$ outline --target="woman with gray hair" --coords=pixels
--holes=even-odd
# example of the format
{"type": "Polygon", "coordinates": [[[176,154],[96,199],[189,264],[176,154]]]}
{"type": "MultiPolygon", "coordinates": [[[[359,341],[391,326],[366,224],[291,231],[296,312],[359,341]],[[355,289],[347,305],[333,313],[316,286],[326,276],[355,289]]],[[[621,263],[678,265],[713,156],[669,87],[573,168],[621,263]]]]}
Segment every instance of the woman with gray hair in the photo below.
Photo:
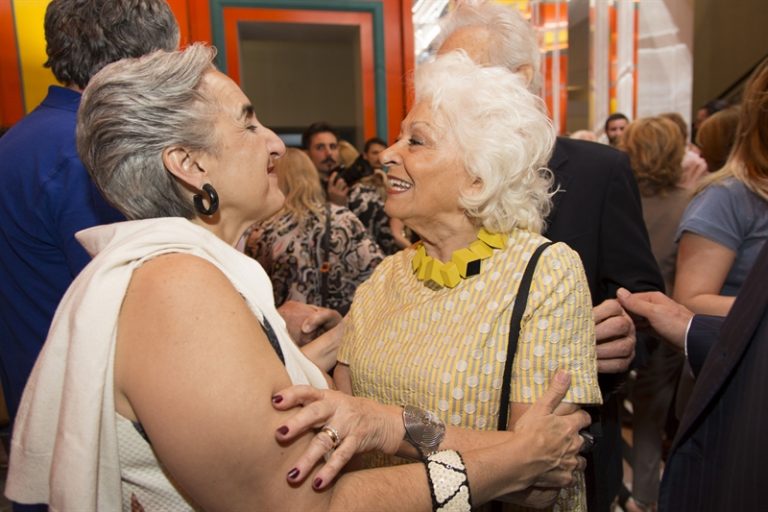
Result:
{"type": "MultiPolygon", "coordinates": [[[[85,92],[78,120],[78,150],[104,196],[131,220],[87,230],[77,235],[95,258],[77,278],[61,302],[42,353],[25,391],[13,438],[7,494],[21,503],[46,502],[55,510],[394,510],[463,509],[535,483],[566,485],[581,466],[579,429],[589,422],[583,413],[561,417],[552,412],[568,388],[569,376],[560,373],[544,399],[492,448],[477,448],[472,433],[450,428],[444,434],[445,448],[421,464],[344,475],[333,485],[314,467],[292,463],[309,447],[333,448],[364,429],[358,424],[322,424],[298,437],[286,426],[293,415],[272,408],[284,400],[276,391],[293,383],[327,388],[325,375],[293,344],[274,306],[269,279],[257,262],[232,248],[248,226],[277,212],[284,201],[274,174],[274,163],[286,151],[278,136],[258,122],[251,104],[234,82],[212,66],[213,49],[196,44],[181,52],[157,52],[148,57],[111,64],[93,78],[85,92]],[[284,442],[287,433],[297,438],[284,442]]],[[[395,437],[368,436],[369,447],[403,454],[406,426],[397,412],[389,415],[388,431],[395,437]]],[[[337,393],[336,401],[348,410],[399,411],[337,393]]]]}
{"type": "MultiPolygon", "coordinates": [[[[339,389],[386,404],[416,404],[432,411],[432,419],[448,425],[485,431],[513,429],[521,415],[542,393],[557,369],[565,369],[572,374],[573,385],[565,400],[570,408],[600,402],[590,295],[579,256],[563,242],[551,245],[540,234],[550,203],[550,172],[544,168],[554,144],[554,129],[546,116],[541,100],[528,91],[520,76],[500,67],[480,67],[459,50],[418,68],[415,79],[415,105],[402,124],[399,140],[380,155],[388,170],[387,214],[400,219],[420,236],[422,241],[384,260],[358,289],[349,314],[334,376],[339,389]]],[[[560,491],[559,510],[585,510],[585,490],[581,473],[577,485],[560,491]]],[[[557,489],[507,497],[523,505],[550,505],[557,497],[557,489]]],[[[294,403],[319,400],[317,416],[331,411],[323,408],[322,394],[302,388],[285,394],[294,403]]],[[[374,454],[363,462],[370,467],[387,466],[398,461],[389,455],[374,454]]],[[[421,447],[428,452],[436,448],[428,443],[421,447]]],[[[324,418],[331,422],[338,421],[334,415],[324,418]]],[[[334,414],[345,417],[338,407],[334,414]]]]}

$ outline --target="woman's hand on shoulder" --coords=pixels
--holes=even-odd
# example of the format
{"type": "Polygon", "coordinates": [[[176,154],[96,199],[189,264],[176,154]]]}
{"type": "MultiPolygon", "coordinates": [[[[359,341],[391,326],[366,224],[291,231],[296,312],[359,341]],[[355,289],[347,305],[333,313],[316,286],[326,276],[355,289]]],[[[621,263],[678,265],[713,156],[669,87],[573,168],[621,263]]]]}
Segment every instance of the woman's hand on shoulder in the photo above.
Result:
{"type": "Polygon", "coordinates": [[[302,433],[312,430],[318,431],[307,448],[294,465],[299,472],[297,478],[288,480],[299,483],[324,456],[326,462],[314,477],[328,483],[336,477],[355,454],[377,450],[391,454],[396,453],[404,436],[401,407],[382,405],[368,399],[353,397],[339,391],[317,389],[309,386],[296,385],[279,391],[272,398],[273,405],[277,410],[287,411],[295,408],[295,413],[276,430],[275,437],[282,444],[289,443],[302,433]],[[334,450],[332,436],[322,430],[326,426],[331,427],[339,437],[339,445],[334,450]]]}

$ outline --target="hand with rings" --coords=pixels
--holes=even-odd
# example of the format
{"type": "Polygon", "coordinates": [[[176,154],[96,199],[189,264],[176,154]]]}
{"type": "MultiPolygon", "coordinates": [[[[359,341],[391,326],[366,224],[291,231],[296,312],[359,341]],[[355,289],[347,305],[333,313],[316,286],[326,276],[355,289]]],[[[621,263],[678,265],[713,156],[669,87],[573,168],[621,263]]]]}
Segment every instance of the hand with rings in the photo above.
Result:
{"type": "Polygon", "coordinates": [[[339,445],[341,441],[341,438],[338,431],[334,428],[329,425],[325,425],[320,431],[318,435],[322,434],[326,434],[331,441],[331,445],[327,452],[329,452],[336,449],[339,445]]]}
{"type": "Polygon", "coordinates": [[[277,429],[276,436],[279,443],[288,443],[308,431],[317,430],[305,451],[295,463],[288,475],[289,482],[296,484],[304,480],[316,465],[324,460],[324,464],[314,477],[313,486],[317,489],[326,488],[355,454],[376,450],[391,454],[396,452],[402,440],[402,413],[399,407],[382,405],[372,401],[354,397],[338,391],[317,389],[310,386],[297,385],[279,391],[272,399],[273,407],[285,411],[293,409],[293,414],[277,429]]]}

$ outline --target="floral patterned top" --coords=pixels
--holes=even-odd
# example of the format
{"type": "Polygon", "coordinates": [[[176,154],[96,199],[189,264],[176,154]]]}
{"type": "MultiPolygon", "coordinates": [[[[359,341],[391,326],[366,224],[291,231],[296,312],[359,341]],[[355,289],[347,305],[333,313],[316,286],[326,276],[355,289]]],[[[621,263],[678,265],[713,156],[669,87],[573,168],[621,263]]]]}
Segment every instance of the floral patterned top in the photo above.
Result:
{"type": "Polygon", "coordinates": [[[388,215],[384,212],[384,202],[376,187],[358,182],[350,188],[347,203],[349,210],[357,216],[366,228],[371,236],[379,246],[385,255],[392,255],[400,249],[396,244],[390,228],[388,215]]]}
{"type": "Polygon", "coordinates": [[[245,244],[245,253],[254,258],[263,266],[272,281],[275,302],[278,307],[288,300],[295,300],[309,304],[323,305],[346,315],[358,286],[367,279],[384,256],[359,219],[346,208],[330,205],[330,233],[327,257],[323,248],[323,237],[326,225],[325,210],[319,213],[309,212],[305,220],[299,221],[293,213],[285,212],[252,227],[245,244]],[[321,288],[321,268],[326,258],[329,264],[326,299],[324,305],[321,288]]]}

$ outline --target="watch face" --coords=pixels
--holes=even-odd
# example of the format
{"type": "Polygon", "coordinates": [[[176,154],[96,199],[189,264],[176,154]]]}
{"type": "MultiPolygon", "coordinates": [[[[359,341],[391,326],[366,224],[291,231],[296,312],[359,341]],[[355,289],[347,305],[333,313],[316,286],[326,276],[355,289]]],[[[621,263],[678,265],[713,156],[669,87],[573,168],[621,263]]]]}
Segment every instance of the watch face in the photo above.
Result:
{"type": "Polygon", "coordinates": [[[410,406],[405,406],[403,415],[405,428],[408,441],[417,448],[424,451],[433,451],[442,442],[445,432],[445,425],[434,413],[425,410],[410,406]]]}

